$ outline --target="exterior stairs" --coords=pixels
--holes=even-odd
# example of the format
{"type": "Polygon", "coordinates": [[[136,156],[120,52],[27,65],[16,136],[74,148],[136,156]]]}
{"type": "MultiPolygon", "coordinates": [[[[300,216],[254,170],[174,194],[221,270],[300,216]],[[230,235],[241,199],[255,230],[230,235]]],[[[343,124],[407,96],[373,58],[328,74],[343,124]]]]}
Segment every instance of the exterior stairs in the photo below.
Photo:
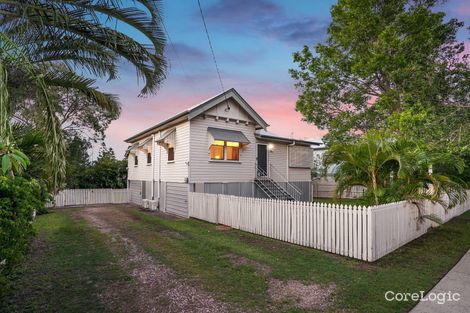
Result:
{"type": "Polygon", "coordinates": [[[292,195],[285,189],[271,178],[264,176],[260,176],[255,179],[255,183],[270,199],[287,200],[294,201],[295,199],[293,195],[292,195]]]}

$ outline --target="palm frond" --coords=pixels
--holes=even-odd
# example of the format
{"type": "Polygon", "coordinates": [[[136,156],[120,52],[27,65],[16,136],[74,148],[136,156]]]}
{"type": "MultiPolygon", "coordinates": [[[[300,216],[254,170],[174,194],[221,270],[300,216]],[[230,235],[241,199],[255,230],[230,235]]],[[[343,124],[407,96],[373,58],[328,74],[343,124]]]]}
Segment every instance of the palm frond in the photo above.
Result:
{"type": "Polygon", "coordinates": [[[34,82],[37,87],[38,98],[39,100],[38,104],[43,108],[43,117],[45,141],[47,142],[46,149],[46,153],[51,166],[51,183],[54,189],[58,190],[65,177],[65,147],[62,133],[55,111],[55,107],[50,98],[47,90],[47,86],[41,74],[37,72],[36,68],[27,55],[13,42],[4,33],[0,33],[0,52],[1,60],[7,60],[25,71],[30,79],[34,82]]]}
{"type": "Polygon", "coordinates": [[[129,61],[135,68],[139,78],[143,78],[145,85],[141,91],[141,95],[155,92],[162,81],[166,76],[166,61],[163,55],[165,40],[158,23],[151,19],[146,18],[143,14],[134,9],[127,9],[108,7],[102,1],[98,6],[89,1],[79,1],[74,5],[60,1],[41,2],[37,1],[19,1],[16,6],[8,1],[0,0],[0,4],[8,2],[10,6],[7,14],[5,13],[1,25],[8,34],[15,37],[15,41],[28,48],[29,54],[33,55],[35,47],[31,45],[30,36],[25,33],[24,25],[28,25],[28,32],[54,34],[55,41],[61,42],[64,37],[77,37],[94,43],[112,52],[116,55],[129,61]],[[103,24],[91,13],[93,8],[107,13],[110,16],[124,22],[151,37],[151,46],[140,43],[127,35],[103,24]],[[80,3],[83,7],[76,5],[80,3]]]}
{"type": "Polygon", "coordinates": [[[116,113],[120,111],[120,104],[116,95],[101,92],[92,86],[95,82],[95,80],[89,78],[85,78],[78,75],[71,71],[49,71],[44,77],[45,83],[49,86],[68,88],[75,89],[81,92],[85,96],[91,99],[99,106],[113,113],[116,113]]]}

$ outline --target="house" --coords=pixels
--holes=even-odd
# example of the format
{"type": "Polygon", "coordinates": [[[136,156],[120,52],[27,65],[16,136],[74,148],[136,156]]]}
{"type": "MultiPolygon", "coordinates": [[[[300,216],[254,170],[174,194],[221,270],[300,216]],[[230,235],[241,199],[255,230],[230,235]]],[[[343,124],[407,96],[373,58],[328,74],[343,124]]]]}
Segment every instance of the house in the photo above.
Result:
{"type": "Polygon", "coordinates": [[[311,169],[313,161],[312,146],[318,143],[302,140],[296,140],[275,135],[267,131],[268,124],[238,93],[235,89],[231,89],[212,98],[173,116],[168,119],[125,140],[130,146],[127,152],[128,162],[128,184],[131,202],[182,216],[187,216],[188,191],[229,194],[238,196],[257,197],[311,201],[311,169]]]}

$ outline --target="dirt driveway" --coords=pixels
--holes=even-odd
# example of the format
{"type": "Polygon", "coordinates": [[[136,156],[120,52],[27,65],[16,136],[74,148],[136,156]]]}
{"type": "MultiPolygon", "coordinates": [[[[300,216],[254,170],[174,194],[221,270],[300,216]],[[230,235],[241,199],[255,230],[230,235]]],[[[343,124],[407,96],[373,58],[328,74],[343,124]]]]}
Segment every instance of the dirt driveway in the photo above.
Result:
{"type": "Polygon", "coordinates": [[[100,295],[105,304],[108,303],[111,308],[117,303],[121,293],[132,289],[135,295],[132,301],[119,304],[125,306],[123,311],[144,312],[222,312],[233,311],[233,308],[229,310],[226,304],[215,299],[214,296],[204,290],[194,281],[190,281],[177,277],[176,273],[165,265],[158,262],[144,251],[133,239],[126,235],[127,225],[132,221],[132,217],[128,215],[126,211],[107,206],[86,208],[77,212],[79,216],[85,219],[91,225],[111,238],[111,248],[117,251],[125,251],[119,261],[119,265],[128,272],[133,279],[130,286],[125,290],[111,286],[100,295]]]}

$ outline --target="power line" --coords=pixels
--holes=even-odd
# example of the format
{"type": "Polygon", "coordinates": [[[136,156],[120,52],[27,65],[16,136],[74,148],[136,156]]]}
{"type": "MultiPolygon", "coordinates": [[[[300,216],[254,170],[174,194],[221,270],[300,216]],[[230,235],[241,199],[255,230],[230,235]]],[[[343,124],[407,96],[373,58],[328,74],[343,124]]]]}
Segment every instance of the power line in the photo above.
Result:
{"type": "Polygon", "coordinates": [[[208,41],[211,52],[219,80],[221,86],[222,92],[224,95],[224,99],[227,105],[227,109],[230,110],[230,107],[226,101],[227,101],[224,85],[221,77],[220,72],[216,58],[212,44],[207,26],[200,1],[201,0],[197,0],[199,8],[205,31],[208,41]]]}

